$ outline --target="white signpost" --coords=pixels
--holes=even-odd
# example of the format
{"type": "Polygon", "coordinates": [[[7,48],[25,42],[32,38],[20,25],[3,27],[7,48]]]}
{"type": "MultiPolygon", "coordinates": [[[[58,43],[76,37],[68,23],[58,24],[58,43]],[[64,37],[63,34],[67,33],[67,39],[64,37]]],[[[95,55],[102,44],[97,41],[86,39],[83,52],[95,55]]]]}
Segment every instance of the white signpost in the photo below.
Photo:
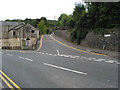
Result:
{"type": "Polygon", "coordinates": [[[103,36],[105,37],[110,37],[110,34],[106,34],[106,35],[103,36]]]}

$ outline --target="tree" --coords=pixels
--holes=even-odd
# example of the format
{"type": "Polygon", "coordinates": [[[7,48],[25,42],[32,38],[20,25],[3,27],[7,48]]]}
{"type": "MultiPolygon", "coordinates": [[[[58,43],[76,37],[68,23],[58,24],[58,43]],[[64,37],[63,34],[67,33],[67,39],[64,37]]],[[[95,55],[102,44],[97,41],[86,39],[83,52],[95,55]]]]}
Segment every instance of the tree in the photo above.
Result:
{"type": "Polygon", "coordinates": [[[40,30],[40,34],[42,35],[43,34],[47,34],[47,30],[44,20],[41,20],[37,25],[37,29],[40,30]]]}
{"type": "MultiPolygon", "coordinates": [[[[80,2],[78,5],[77,3],[73,12],[73,19],[75,23],[75,28],[71,33],[71,35],[75,35],[71,37],[76,38],[77,42],[77,44],[80,44],[81,40],[85,38],[86,34],[88,33],[88,29],[85,29],[87,25],[87,19],[86,14],[87,16],[86,12],[86,8],[85,10],[84,4],[83,6],[80,2]]],[[[73,40],[74,40],[74,39],[73,38],[73,40]]]]}
{"type": "Polygon", "coordinates": [[[58,19],[60,26],[60,27],[64,29],[67,25],[67,14],[61,14],[61,15],[58,19]]]}

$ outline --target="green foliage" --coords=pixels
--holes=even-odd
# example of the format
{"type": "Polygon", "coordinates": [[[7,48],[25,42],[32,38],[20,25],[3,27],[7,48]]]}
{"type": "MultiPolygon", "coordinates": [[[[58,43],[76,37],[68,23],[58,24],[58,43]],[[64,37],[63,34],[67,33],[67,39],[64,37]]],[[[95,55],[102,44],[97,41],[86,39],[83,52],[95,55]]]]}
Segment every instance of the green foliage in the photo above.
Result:
{"type": "Polygon", "coordinates": [[[71,40],[72,42],[76,42],[77,38],[77,32],[75,28],[73,29],[71,29],[71,40]]]}
{"type": "Polygon", "coordinates": [[[57,22],[58,27],[62,29],[67,29],[75,27],[74,26],[73,16],[72,15],[62,14],[61,15],[58,19],[58,24],[57,22]]]}
{"type": "Polygon", "coordinates": [[[68,27],[71,29],[71,41],[73,41],[77,43],[78,44],[80,44],[81,40],[84,39],[87,33],[92,30],[93,31],[96,33],[101,33],[103,35],[110,32],[109,30],[110,28],[119,27],[120,25],[120,2],[116,3],[100,2],[93,2],[89,3],[86,3],[86,5],[81,5],[83,4],[79,3],[76,4],[72,15],[61,14],[61,15],[58,20],[59,26],[63,28],[68,27]]]}
{"type": "Polygon", "coordinates": [[[42,35],[43,34],[47,34],[47,30],[44,20],[41,20],[37,25],[37,29],[40,30],[40,34],[42,35]]]}

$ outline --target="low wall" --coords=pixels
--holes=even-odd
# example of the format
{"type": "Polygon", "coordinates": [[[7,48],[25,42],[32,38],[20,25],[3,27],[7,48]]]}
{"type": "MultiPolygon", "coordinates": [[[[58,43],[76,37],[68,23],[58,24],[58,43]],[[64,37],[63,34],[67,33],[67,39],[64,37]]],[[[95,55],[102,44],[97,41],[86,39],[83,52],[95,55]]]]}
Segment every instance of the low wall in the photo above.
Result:
{"type": "Polygon", "coordinates": [[[88,33],[85,39],[81,41],[81,44],[80,45],[89,47],[102,49],[114,51],[119,51],[118,48],[119,50],[118,45],[120,44],[118,44],[120,39],[117,38],[119,38],[118,35],[118,31],[115,31],[110,33],[110,37],[104,37],[103,35],[99,34],[97,34],[93,32],[88,33]]]}
{"type": "MultiPolygon", "coordinates": [[[[87,34],[85,39],[81,41],[81,44],[80,45],[82,46],[96,48],[108,50],[115,51],[120,51],[118,47],[120,47],[120,44],[117,43],[120,43],[120,35],[118,35],[119,31],[119,29],[115,29],[117,30],[114,30],[108,34],[110,34],[110,37],[105,37],[101,34],[93,33],[95,32],[90,32],[87,34]]],[[[67,30],[57,30],[53,33],[56,33],[54,34],[65,39],[70,40],[71,36],[70,32],[67,30]]]]}
{"type": "Polygon", "coordinates": [[[57,30],[53,33],[56,35],[65,39],[69,40],[71,36],[70,32],[67,30],[57,30]]]}

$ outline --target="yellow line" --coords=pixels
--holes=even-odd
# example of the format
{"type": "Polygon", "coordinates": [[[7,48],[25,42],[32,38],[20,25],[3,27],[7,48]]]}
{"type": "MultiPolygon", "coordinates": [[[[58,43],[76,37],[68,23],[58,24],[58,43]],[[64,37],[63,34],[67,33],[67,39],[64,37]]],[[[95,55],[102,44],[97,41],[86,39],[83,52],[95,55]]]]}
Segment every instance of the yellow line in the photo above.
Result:
{"type": "Polygon", "coordinates": [[[86,51],[75,48],[67,45],[57,40],[51,35],[50,35],[54,40],[63,45],[69,48],[79,51],[89,53],[97,55],[101,55],[106,56],[108,55],[102,54],[91,52],[86,51]]]}
{"type": "Polygon", "coordinates": [[[0,71],[12,84],[17,88],[19,89],[17,90],[22,90],[19,86],[12,81],[7,75],[0,70],[0,71]]]}
{"type": "Polygon", "coordinates": [[[1,79],[6,83],[9,88],[11,88],[11,90],[15,90],[5,79],[2,75],[0,75],[1,79]]]}
{"type": "Polygon", "coordinates": [[[41,49],[42,45],[43,36],[42,34],[40,42],[40,46],[39,47],[36,51],[39,51],[41,49]]]}

